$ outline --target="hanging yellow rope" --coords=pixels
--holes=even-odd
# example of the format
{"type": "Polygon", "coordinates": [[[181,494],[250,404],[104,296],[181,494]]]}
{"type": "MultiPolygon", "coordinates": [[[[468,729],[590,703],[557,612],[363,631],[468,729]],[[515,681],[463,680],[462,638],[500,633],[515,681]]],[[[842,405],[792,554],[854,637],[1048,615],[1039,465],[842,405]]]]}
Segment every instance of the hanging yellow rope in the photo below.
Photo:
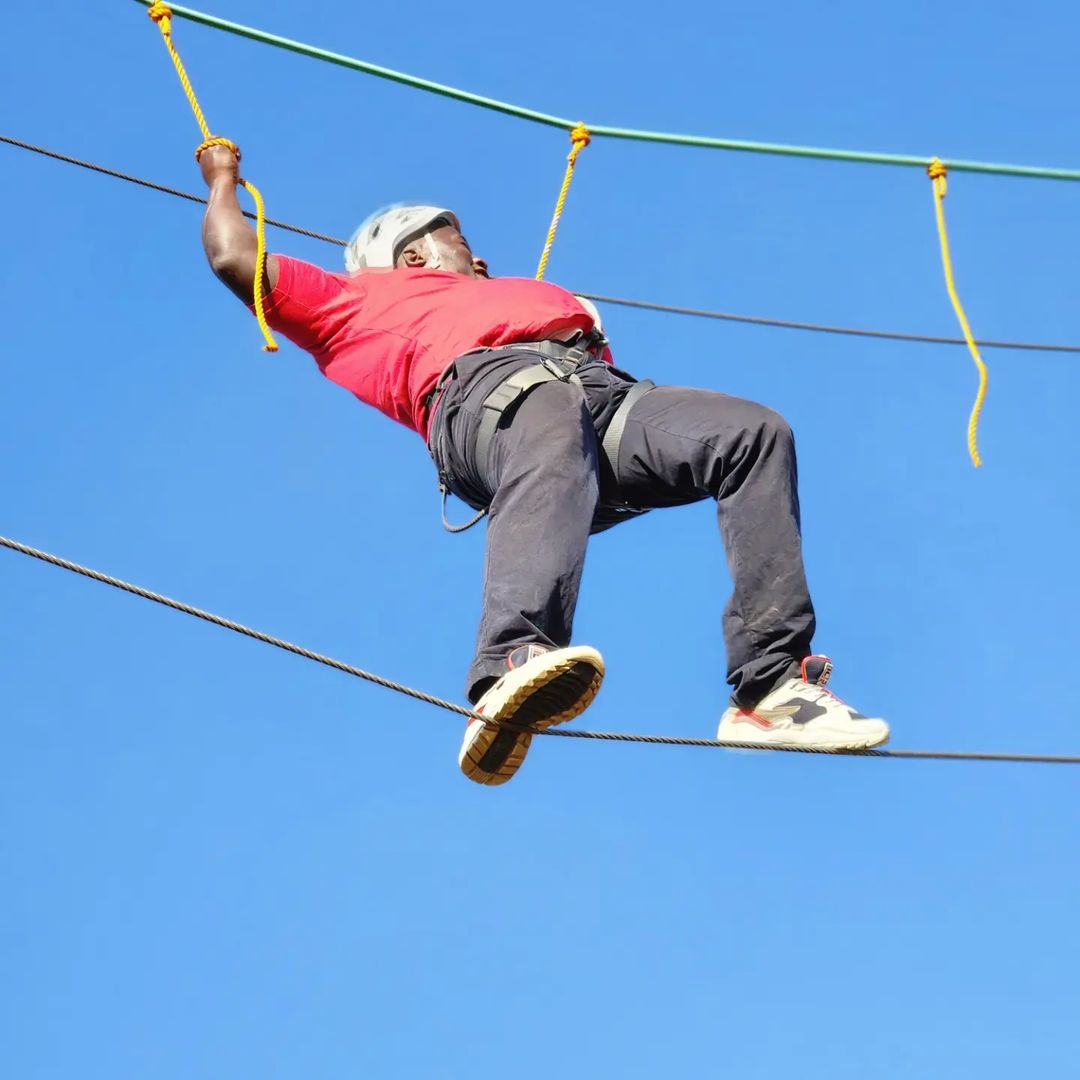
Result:
{"type": "MultiPolygon", "coordinates": [[[[171,10],[165,3],[155,2],[148,10],[149,17],[158,25],[204,139],[195,152],[197,162],[204,151],[210,147],[220,145],[228,147],[239,161],[241,156],[237,144],[226,138],[212,136],[180,57],[171,37],[171,10]]],[[[264,351],[277,352],[278,348],[266,320],[263,284],[266,258],[265,229],[265,209],[261,194],[254,185],[243,179],[238,179],[238,183],[250,193],[256,205],[257,256],[254,285],[254,305],[259,325],[265,340],[264,351]]]]}
{"type": "Polygon", "coordinates": [[[565,174],[536,274],[536,280],[542,280],[568,193],[578,155],[582,149],[590,143],[591,137],[588,130],[583,122],[578,122],[570,133],[572,147],[568,156],[565,174]]]}
{"type": "Polygon", "coordinates": [[[968,428],[968,450],[975,468],[980,467],[982,462],[977,449],[977,427],[979,417],[985,397],[988,379],[987,369],[975,341],[955,287],[943,206],[943,201],[947,192],[947,168],[940,159],[934,158],[928,168],[928,174],[933,183],[936,217],[945,277],[948,293],[968,347],[979,373],[979,385],[975,403],[970,416],[968,428]]]}

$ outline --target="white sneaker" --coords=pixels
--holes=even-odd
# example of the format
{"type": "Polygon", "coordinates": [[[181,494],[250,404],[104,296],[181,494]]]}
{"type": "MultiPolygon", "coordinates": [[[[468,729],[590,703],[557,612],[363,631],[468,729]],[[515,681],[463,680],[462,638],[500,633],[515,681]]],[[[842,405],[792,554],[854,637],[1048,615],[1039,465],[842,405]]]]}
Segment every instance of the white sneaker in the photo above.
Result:
{"type": "Polygon", "coordinates": [[[734,743],[762,743],[839,750],[861,750],[885,744],[889,737],[889,726],[884,720],[861,715],[825,688],[832,671],[832,662],[825,656],[809,656],[801,662],[801,677],[788,680],[772,691],[752,709],[732,705],[723,714],[717,733],[717,740],[734,743]]]}
{"type": "Polygon", "coordinates": [[[473,719],[468,722],[458,764],[466,776],[478,783],[494,786],[508,781],[520,766],[530,746],[533,732],[520,729],[526,725],[537,731],[573,719],[582,713],[596,696],[604,675],[602,656],[594,649],[584,646],[550,650],[545,645],[533,644],[514,649],[507,657],[508,671],[477,702],[474,711],[483,715],[489,722],[473,719]],[[501,726],[511,722],[515,727],[501,726]]]}

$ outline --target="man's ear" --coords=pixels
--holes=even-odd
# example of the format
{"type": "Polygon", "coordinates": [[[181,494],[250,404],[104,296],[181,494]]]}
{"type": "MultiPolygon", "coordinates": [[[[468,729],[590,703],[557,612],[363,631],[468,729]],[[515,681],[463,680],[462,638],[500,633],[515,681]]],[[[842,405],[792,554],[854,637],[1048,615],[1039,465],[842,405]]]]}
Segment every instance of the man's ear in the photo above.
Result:
{"type": "Polygon", "coordinates": [[[397,264],[408,268],[421,267],[426,264],[426,255],[421,253],[417,245],[410,245],[402,251],[397,264]]]}

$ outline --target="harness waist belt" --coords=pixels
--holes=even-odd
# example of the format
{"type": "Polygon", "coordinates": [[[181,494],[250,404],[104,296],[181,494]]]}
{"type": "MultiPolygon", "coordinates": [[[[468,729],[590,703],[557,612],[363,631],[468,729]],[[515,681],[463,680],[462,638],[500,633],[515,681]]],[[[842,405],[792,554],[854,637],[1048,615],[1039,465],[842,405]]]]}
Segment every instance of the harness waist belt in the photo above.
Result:
{"type": "Polygon", "coordinates": [[[548,340],[524,342],[516,342],[499,349],[519,349],[538,352],[548,358],[559,360],[568,360],[576,365],[588,358],[599,358],[607,342],[604,337],[592,335],[585,335],[570,343],[566,343],[554,340],[548,340]]]}

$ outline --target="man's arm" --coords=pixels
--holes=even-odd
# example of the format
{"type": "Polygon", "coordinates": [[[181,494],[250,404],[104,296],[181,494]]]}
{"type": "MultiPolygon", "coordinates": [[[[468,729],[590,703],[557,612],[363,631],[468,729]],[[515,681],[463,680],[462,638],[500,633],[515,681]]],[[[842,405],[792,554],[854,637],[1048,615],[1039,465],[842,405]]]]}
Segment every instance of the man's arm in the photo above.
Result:
{"type": "MultiPolygon", "coordinates": [[[[226,146],[213,146],[203,152],[199,162],[202,173],[209,189],[208,205],[203,224],[202,237],[205,252],[215,275],[246,304],[253,304],[254,282],[257,254],[257,239],[255,230],[244,216],[237,197],[238,162],[233,152],[226,146]]],[[[279,267],[275,256],[267,254],[263,286],[267,295],[277,283],[279,267]]]]}

